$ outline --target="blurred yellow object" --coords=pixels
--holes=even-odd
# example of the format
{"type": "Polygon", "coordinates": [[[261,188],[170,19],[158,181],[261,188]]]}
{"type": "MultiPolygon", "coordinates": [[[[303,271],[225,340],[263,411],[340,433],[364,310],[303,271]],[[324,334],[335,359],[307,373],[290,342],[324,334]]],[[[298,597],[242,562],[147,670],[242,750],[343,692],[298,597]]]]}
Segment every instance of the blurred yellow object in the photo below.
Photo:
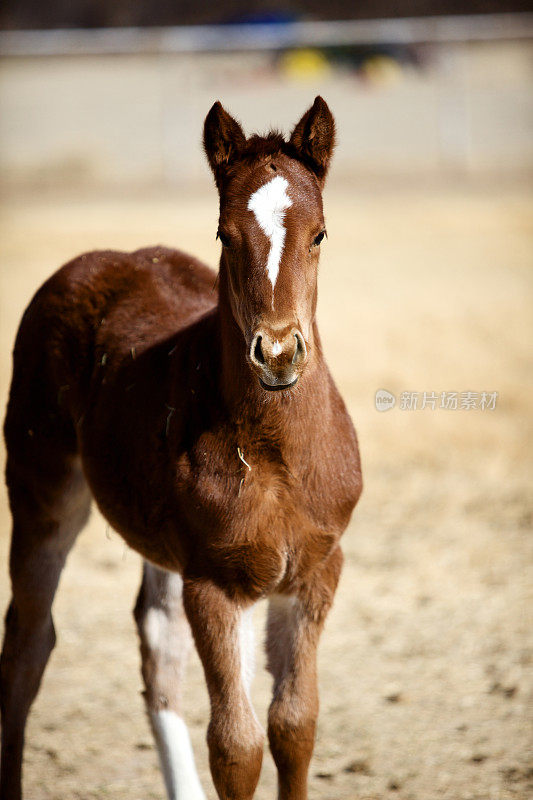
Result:
{"type": "Polygon", "coordinates": [[[280,68],[286,77],[296,80],[309,80],[324,76],[330,72],[330,65],[326,57],[321,51],[314,49],[300,49],[284,53],[280,61],[280,68]]]}
{"type": "Polygon", "coordinates": [[[377,55],[369,58],[363,62],[360,69],[362,76],[371,83],[378,86],[387,86],[395,84],[401,80],[402,74],[402,67],[396,60],[391,57],[382,55],[377,55]]]}

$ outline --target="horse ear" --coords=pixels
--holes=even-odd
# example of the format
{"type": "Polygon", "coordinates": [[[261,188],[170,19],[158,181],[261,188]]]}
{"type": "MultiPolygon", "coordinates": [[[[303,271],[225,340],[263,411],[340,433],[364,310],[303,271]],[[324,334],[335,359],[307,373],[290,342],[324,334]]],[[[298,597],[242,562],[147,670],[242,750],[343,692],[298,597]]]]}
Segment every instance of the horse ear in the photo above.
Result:
{"type": "Polygon", "coordinates": [[[294,128],[290,140],[290,144],[296,152],[296,156],[308,166],[317,176],[320,186],[324,184],[335,142],[335,122],[327,104],[321,96],[317,96],[312,106],[303,116],[294,128]]]}
{"type": "Polygon", "coordinates": [[[226,169],[246,142],[246,138],[240,125],[223,107],[220,102],[216,101],[210,110],[205,120],[203,142],[205,152],[211,168],[214,174],[217,185],[220,189],[220,184],[226,169]]]}

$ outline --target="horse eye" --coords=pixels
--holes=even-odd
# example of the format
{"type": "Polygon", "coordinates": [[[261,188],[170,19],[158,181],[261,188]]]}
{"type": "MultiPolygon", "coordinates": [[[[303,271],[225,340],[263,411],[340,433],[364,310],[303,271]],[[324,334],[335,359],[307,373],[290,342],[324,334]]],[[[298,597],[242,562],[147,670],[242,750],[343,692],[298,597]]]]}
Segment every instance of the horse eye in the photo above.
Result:
{"type": "Polygon", "coordinates": [[[322,230],[314,239],[311,247],[315,247],[320,245],[325,235],[326,236],[327,235],[325,230],[322,230]]]}
{"type": "Polygon", "coordinates": [[[230,238],[219,230],[217,232],[216,239],[220,240],[223,247],[229,247],[230,243],[230,238]]]}

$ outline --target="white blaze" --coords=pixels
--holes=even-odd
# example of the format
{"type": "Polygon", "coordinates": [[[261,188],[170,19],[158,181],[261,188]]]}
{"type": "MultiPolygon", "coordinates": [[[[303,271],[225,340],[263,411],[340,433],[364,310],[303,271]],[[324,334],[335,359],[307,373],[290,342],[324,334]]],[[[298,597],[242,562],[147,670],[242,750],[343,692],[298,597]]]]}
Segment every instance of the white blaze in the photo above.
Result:
{"type": "Polygon", "coordinates": [[[248,204],[248,209],[253,212],[258,223],[270,242],[270,249],[266,267],[268,276],[272,286],[273,298],[274,300],[274,289],[277,278],[286,235],[284,224],[285,210],[291,206],[292,202],[287,193],[288,183],[286,179],[278,175],[258,189],[250,198],[248,204]]]}

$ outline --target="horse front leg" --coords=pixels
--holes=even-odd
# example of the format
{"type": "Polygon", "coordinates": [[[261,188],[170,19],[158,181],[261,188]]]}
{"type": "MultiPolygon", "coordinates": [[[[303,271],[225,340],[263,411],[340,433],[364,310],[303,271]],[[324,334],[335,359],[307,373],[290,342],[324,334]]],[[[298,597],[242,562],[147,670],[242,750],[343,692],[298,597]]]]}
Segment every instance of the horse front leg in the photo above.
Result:
{"type": "Polygon", "coordinates": [[[216,789],[221,800],[251,800],[257,785],[262,764],[264,733],[255,715],[249,696],[249,686],[253,661],[250,620],[250,608],[232,599],[218,586],[209,580],[184,578],[183,603],[203,666],[210,698],[211,716],[207,737],[211,772],[216,789]]]}
{"type": "Polygon", "coordinates": [[[314,747],[316,723],[319,704],[318,695],[316,658],[318,641],[327,614],[332,603],[342,565],[342,554],[338,546],[313,577],[296,595],[274,595],[269,602],[266,643],[269,669],[274,678],[274,692],[268,718],[268,733],[270,748],[278,770],[278,800],[308,800],[308,770],[314,747]]]}

